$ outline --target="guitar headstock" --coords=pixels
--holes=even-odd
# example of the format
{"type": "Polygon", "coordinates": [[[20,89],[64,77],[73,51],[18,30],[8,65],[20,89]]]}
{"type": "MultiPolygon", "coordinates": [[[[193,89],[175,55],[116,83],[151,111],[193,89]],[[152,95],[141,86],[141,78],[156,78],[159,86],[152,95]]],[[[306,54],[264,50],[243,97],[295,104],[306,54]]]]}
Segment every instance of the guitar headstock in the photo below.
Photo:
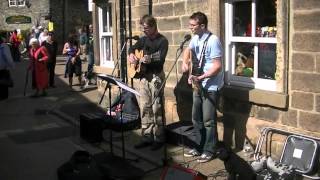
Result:
{"type": "Polygon", "coordinates": [[[151,58],[155,61],[160,61],[160,51],[158,51],[156,52],[152,54],[151,53],[151,58]]]}

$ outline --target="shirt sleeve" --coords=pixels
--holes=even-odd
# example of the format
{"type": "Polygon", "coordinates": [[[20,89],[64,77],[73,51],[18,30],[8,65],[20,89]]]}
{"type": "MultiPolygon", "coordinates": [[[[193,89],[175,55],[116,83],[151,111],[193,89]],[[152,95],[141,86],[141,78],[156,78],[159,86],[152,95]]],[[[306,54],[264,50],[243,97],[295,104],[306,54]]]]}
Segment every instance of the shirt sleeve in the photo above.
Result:
{"type": "Polygon", "coordinates": [[[209,38],[208,42],[209,54],[209,58],[212,59],[222,57],[223,53],[222,47],[221,43],[217,37],[212,35],[213,36],[209,38]]]}

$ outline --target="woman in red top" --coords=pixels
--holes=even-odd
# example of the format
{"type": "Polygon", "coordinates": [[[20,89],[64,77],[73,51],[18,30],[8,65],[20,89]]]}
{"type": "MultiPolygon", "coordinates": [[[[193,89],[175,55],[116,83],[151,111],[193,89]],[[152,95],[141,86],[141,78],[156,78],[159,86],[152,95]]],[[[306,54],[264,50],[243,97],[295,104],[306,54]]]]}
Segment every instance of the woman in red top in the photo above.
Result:
{"type": "Polygon", "coordinates": [[[46,90],[48,87],[48,74],[47,65],[48,57],[48,53],[45,47],[39,45],[39,41],[37,39],[33,38],[30,41],[30,45],[31,47],[29,51],[30,62],[29,69],[30,70],[32,70],[32,85],[33,89],[37,89],[36,90],[35,94],[30,97],[37,97],[39,96],[39,92],[42,91],[41,96],[46,96],[47,94],[46,90]]]}

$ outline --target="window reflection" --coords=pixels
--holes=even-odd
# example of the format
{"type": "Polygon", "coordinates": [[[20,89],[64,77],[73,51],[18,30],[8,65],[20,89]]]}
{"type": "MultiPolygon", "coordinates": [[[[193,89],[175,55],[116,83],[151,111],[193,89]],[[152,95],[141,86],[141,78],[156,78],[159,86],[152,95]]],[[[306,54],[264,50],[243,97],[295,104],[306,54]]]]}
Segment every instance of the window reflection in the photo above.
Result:
{"type": "MultiPolygon", "coordinates": [[[[256,25],[257,26],[253,28],[256,29],[256,37],[276,37],[277,28],[276,27],[276,12],[277,0],[257,0],[256,7],[256,18],[254,19],[256,25]]],[[[248,37],[252,36],[252,16],[251,1],[242,1],[233,3],[234,12],[233,17],[233,36],[244,36],[248,37]]]]}
{"type": "Polygon", "coordinates": [[[243,1],[241,2],[236,2],[233,4],[234,10],[233,25],[234,29],[233,34],[235,36],[251,36],[251,25],[250,27],[247,26],[251,24],[251,1],[243,1]],[[248,34],[249,32],[250,34],[248,34]]]}
{"type": "Polygon", "coordinates": [[[112,30],[112,23],[111,10],[111,6],[107,6],[103,8],[102,15],[103,31],[104,32],[111,32],[112,30]]]}
{"type": "Polygon", "coordinates": [[[236,52],[235,55],[235,75],[239,76],[252,77],[253,77],[254,67],[254,55],[253,51],[254,45],[251,43],[235,43],[236,52]]]}
{"type": "Polygon", "coordinates": [[[110,54],[111,50],[111,38],[107,37],[103,37],[105,38],[102,38],[102,47],[104,47],[103,52],[102,50],[103,56],[105,61],[110,61],[111,59],[111,52],[110,54]]]}
{"type": "Polygon", "coordinates": [[[259,44],[258,54],[259,60],[258,67],[258,78],[269,79],[275,80],[276,66],[276,44],[261,44],[263,43],[259,44]]]}

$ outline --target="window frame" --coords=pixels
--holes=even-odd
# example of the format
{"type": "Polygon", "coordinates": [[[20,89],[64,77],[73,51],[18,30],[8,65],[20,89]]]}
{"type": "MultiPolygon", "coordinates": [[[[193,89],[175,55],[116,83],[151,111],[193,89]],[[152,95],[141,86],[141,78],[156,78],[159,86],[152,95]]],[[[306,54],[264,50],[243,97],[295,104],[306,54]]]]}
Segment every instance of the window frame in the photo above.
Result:
{"type": "Polygon", "coordinates": [[[103,9],[100,7],[98,7],[98,17],[99,23],[98,27],[99,31],[99,37],[100,55],[99,53],[100,59],[100,66],[103,67],[114,68],[115,64],[113,60],[113,39],[112,22],[109,22],[110,18],[111,16],[112,18],[112,5],[111,3],[107,3],[103,8],[103,9]],[[104,12],[102,11],[106,11],[107,8],[107,12],[105,12],[107,15],[107,24],[104,24],[103,19],[104,19],[103,16],[104,12]],[[108,61],[106,58],[107,51],[106,48],[107,46],[111,47],[108,49],[110,50],[109,55],[110,57],[108,61]],[[104,26],[106,25],[108,30],[106,31],[104,31],[104,26]]]}
{"type": "Polygon", "coordinates": [[[8,0],[8,3],[9,7],[25,7],[26,5],[26,0],[8,0]],[[18,1],[21,1],[22,3],[23,4],[18,4],[18,1]]]}
{"type": "MultiPolygon", "coordinates": [[[[264,43],[269,44],[273,44],[278,45],[277,38],[275,37],[256,37],[256,0],[240,0],[242,1],[251,1],[251,24],[252,22],[251,33],[252,31],[251,37],[235,36],[233,34],[233,10],[234,6],[233,3],[239,1],[239,0],[230,0],[225,2],[225,42],[226,40],[225,47],[225,58],[226,84],[244,87],[253,88],[270,91],[277,91],[278,87],[276,86],[278,85],[276,79],[274,80],[258,78],[258,45],[264,43]],[[253,77],[249,77],[239,76],[235,75],[235,63],[236,65],[235,56],[236,50],[235,43],[252,43],[254,46],[254,68],[253,77]]],[[[277,62],[277,54],[276,56],[276,64],[277,62]]]]}

